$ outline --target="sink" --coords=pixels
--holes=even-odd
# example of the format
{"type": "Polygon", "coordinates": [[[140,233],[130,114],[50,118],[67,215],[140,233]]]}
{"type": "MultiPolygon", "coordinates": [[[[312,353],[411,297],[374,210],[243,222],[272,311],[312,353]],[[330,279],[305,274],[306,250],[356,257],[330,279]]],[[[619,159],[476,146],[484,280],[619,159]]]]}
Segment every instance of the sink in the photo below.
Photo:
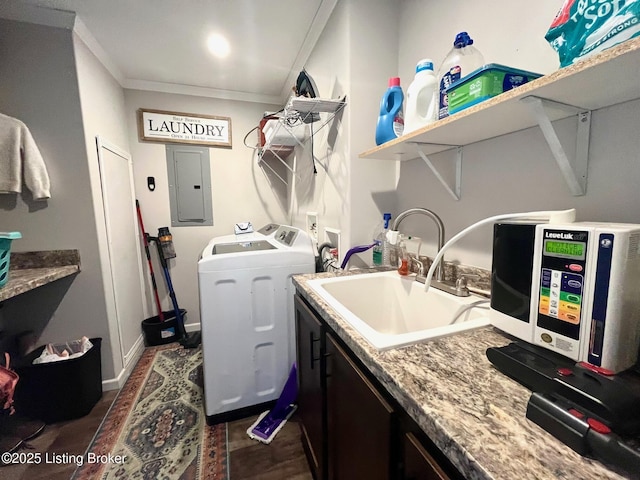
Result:
{"type": "Polygon", "coordinates": [[[479,296],[459,297],[431,288],[425,293],[423,284],[415,281],[415,276],[402,277],[395,271],[315,279],[307,282],[310,288],[315,292],[339,314],[341,318],[354,328],[374,347],[379,350],[386,350],[422,342],[489,325],[488,314],[489,300],[479,296]]]}

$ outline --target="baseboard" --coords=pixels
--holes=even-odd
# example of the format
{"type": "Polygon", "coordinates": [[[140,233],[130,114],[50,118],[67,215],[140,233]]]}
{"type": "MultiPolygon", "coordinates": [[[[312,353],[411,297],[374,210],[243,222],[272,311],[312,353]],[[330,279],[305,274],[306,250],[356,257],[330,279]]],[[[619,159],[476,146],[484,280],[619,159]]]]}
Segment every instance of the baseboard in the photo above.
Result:
{"type": "MultiPolygon", "coordinates": [[[[116,378],[101,381],[102,383],[103,391],[116,390],[121,389],[128,378],[137,362],[142,355],[145,347],[144,342],[144,338],[141,334],[134,345],[126,356],[126,367],[122,369],[116,378]]],[[[185,324],[185,330],[188,332],[200,331],[200,323],[193,323],[191,324],[185,324]]]]}
{"type": "Polygon", "coordinates": [[[200,331],[201,330],[200,323],[192,323],[190,324],[185,324],[185,330],[188,332],[200,331]]]}
{"type": "Polygon", "coordinates": [[[125,369],[130,366],[129,370],[133,369],[132,368],[132,364],[134,365],[140,357],[144,349],[144,339],[143,335],[140,335],[128,353],[124,357],[124,361],[125,369]]]}
{"type": "Polygon", "coordinates": [[[140,357],[141,357],[145,347],[144,344],[144,339],[142,335],[140,335],[127,355],[125,356],[127,361],[125,367],[120,372],[116,378],[105,380],[102,381],[102,385],[103,391],[118,390],[122,387],[128,378],[140,357]]]}

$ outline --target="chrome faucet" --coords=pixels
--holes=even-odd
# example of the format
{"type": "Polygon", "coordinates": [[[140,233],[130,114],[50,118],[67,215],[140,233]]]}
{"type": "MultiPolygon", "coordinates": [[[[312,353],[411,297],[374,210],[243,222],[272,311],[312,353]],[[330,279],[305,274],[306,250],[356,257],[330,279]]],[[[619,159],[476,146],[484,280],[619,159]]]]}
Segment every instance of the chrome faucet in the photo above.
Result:
{"type": "MultiPolygon", "coordinates": [[[[394,231],[398,231],[399,224],[406,218],[414,214],[422,214],[427,216],[435,222],[438,230],[438,238],[437,247],[438,253],[444,244],[445,232],[444,225],[441,219],[437,214],[430,210],[425,208],[411,208],[400,213],[396,218],[391,229],[394,231]]],[[[442,283],[444,277],[443,258],[439,263],[435,271],[435,278],[437,282],[442,283]]]]}

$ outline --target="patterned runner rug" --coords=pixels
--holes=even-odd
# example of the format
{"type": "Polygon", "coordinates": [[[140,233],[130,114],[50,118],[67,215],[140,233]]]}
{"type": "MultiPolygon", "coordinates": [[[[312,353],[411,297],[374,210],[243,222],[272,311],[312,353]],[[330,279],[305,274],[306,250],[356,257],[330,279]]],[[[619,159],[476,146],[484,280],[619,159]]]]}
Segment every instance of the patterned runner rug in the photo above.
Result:
{"type": "Polygon", "coordinates": [[[203,404],[202,349],[185,349],[175,343],[162,346],[146,348],[144,352],[124,386],[117,396],[94,438],[85,456],[85,463],[76,470],[72,480],[115,479],[148,479],[171,478],[189,480],[228,480],[227,435],[225,423],[213,426],[207,426],[203,404]]]}

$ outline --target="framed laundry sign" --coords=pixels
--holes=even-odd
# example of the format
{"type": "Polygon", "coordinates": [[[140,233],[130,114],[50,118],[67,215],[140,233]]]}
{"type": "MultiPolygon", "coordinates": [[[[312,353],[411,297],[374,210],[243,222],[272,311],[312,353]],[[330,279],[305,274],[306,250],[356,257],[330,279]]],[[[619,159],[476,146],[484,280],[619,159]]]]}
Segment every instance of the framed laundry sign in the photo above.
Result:
{"type": "Polygon", "coordinates": [[[179,143],[211,146],[218,147],[232,147],[231,126],[231,119],[226,117],[144,109],[138,109],[138,130],[140,140],[145,141],[164,143],[179,143]]]}

